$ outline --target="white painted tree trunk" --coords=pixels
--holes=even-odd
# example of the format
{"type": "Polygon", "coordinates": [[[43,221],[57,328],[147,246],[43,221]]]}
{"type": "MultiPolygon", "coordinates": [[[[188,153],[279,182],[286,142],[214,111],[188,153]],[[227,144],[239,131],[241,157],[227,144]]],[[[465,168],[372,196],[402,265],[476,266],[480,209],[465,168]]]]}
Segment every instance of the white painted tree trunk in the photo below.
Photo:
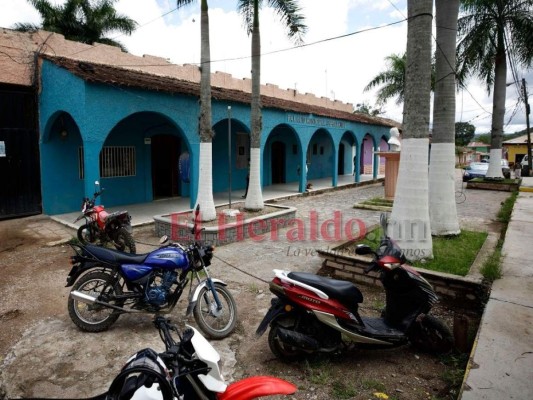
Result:
{"type": "Polygon", "coordinates": [[[212,142],[206,142],[204,143],[200,143],[199,168],[198,187],[198,193],[196,203],[200,205],[200,221],[210,221],[216,219],[216,211],[214,203],[212,181],[212,142]]]}
{"type": "Polygon", "coordinates": [[[441,236],[450,235],[456,235],[460,233],[455,198],[455,143],[433,143],[431,147],[431,165],[429,171],[429,195],[430,211],[431,231],[433,235],[441,236]]]}
{"type": "Polygon", "coordinates": [[[502,153],[502,149],[500,148],[498,149],[491,149],[490,154],[489,167],[487,172],[486,177],[497,178],[504,178],[501,165],[502,153]]]}
{"type": "Polygon", "coordinates": [[[457,21],[459,6],[459,0],[436,0],[436,15],[437,37],[435,89],[433,115],[433,132],[429,172],[429,199],[430,221],[432,234],[437,236],[456,235],[460,233],[455,197],[455,86],[455,76],[453,68],[455,64],[457,21]]]}
{"type": "Polygon", "coordinates": [[[397,184],[394,203],[389,226],[389,235],[395,239],[409,260],[416,260],[433,258],[431,232],[429,214],[428,177],[429,127],[430,107],[431,73],[431,36],[433,0],[408,0],[408,15],[409,19],[407,39],[403,135],[397,184]]]}
{"type": "Polygon", "coordinates": [[[431,232],[429,220],[428,191],[428,160],[429,138],[410,138],[402,140],[398,178],[393,209],[389,224],[389,234],[399,245],[408,259],[413,260],[433,258],[431,232]]]}
{"type": "Polygon", "coordinates": [[[250,160],[249,183],[248,191],[247,196],[245,202],[245,208],[251,210],[260,210],[264,208],[264,204],[263,199],[260,181],[261,161],[261,150],[258,148],[250,148],[250,160]]]}

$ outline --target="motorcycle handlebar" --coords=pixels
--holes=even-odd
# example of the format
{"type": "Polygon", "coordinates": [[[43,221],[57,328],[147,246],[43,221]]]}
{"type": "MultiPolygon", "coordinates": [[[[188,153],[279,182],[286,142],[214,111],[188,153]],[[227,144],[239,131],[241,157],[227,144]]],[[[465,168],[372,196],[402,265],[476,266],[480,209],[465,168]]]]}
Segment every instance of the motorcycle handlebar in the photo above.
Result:
{"type": "Polygon", "coordinates": [[[159,331],[161,338],[165,345],[167,352],[173,347],[177,345],[169,330],[175,330],[177,333],[177,328],[170,324],[169,320],[168,320],[163,317],[159,316],[155,318],[154,323],[156,327],[159,331]]]}

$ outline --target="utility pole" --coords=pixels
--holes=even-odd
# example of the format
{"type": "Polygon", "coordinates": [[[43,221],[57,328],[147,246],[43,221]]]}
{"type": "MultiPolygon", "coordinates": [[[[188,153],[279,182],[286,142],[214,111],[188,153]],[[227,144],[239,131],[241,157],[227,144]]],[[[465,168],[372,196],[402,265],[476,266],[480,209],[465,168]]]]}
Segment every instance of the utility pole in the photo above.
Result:
{"type": "Polygon", "coordinates": [[[526,117],[527,140],[527,144],[528,166],[528,176],[532,176],[532,155],[531,142],[530,125],[529,121],[530,107],[528,102],[528,98],[525,78],[522,79],[522,84],[524,100],[525,105],[526,117]]]}

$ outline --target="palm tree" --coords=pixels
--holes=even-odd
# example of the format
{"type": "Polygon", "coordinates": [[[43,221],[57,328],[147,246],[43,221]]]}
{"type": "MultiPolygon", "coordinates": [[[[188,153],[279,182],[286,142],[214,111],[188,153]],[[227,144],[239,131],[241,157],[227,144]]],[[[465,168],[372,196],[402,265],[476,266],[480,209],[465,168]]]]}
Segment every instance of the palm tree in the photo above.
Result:
{"type": "Polygon", "coordinates": [[[501,157],[503,127],[504,123],[507,69],[507,61],[512,66],[519,66],[525,68],[531,67],[533,58],[533,0],[462,0],[462,15],[458,22],[458,31],[460,39],[458,45],[458,57],[461,75],[476,75],[485,80],[488,92],[493,85],[493,104],[491,130],[491,145],[489,167],[486,178],[503,178],[500,161],[501,157]]]}
{"type": "Polygon", "coordinates": [[[408,0],[408,27],[406,61],[404,114],[402,147],[395,199],[391,216],[390,235],[397,240],[407,258],[413,260],[433,257],[430,228],[428,198],[428,160],[431,77],[432,12],[433,0],[408,0]]]}
{"type": "MultiPolygon", "coordinates": [[[[260,91],[260,76],[261,72],[260,61],[261,47],[259,21],[259,9],[262,4],[262,0],[239,0],[238,8],[243,17],[248,33],[252,35],[252,85],[251,118],[250,175],[249,186],[245,203],[245,208],[252,210],[259,210],[264,208],[260,179],[261,153],[260,149],[261,141],[262,121],[260,91]]],[[[306,32],[306,27],[303,23],[303,18],[296,0],[268,0],[268,4],[280,17],[285,26],[288,28],[288,34],[289,38],[294,38],[297,43],[301,42],[302,35],[306,32]]]]}
{"type": "Polygon", "coordinates": [[[379,105],[384,105],[390,98],[396,98],[396,104],[398,105],[404,102],[404,94],[406,59],[406,53],[402,55],[393,54],[386,57],[385,60],[388,68],[374,77],[364,89],[364,91],[368,91],[376,87],[383,85],[378,91],[376,103],[379,105]]]}
{"type": "Polygon", "coordinates": [[[436,0],[436,25],[437,29],[435,67],[435,83],[433,117],[433,128],[429,174],[429,209],[432,234],[441,236],[448,235],[456,235],[460,233],[455,198],[455,71],[456,37],[459,6],[459,0],[436,0]]]}
{"type": "Polygon", "coordinates": [[[61,34],[67,39],[89,44],[101,43],[119,47],[126,52],[125,47],[115,40],[106,37],[107,34],[115,31],[130,35],[135,30],[137,23],[133,20],[117,13],[113,6],[114,0],[101,0],[94,2],[87,0],[68,0],[62,5],[51,4],[49,0],[28,0],[37,10],[43,20],[41,25],[26,23],[16,23],[14,29],[19,31],[30,32],[40,29],[61,34]]]}
{"type": "MultiPolygon", "coordinates": [[[[213,137],[212,124],[211,91],[211,71],[209,29],[208,6],[207,0],[201,0],[201,63],[200,102],[199,131],[200,143],[198,187],[196,204],[200,206],[200,219],[203,221],[210,221],[216,219],[216,212],[213,195],[212,174],[212,141],[213,137]]],[[[193,3],[196,0],[177,0],[177,7],[179,8],[193,3]]]]}

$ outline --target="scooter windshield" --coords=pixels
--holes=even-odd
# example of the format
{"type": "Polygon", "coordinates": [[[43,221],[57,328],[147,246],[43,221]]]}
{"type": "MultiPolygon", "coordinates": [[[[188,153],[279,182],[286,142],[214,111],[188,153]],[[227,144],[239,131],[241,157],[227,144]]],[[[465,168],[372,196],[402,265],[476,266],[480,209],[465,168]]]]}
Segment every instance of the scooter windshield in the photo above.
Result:
{"type": "Polygon", "coordinates": [[[381,258],[387,256],[393,257],[399,260],[400,263],[402,264],[406,262],[406,258],[401,249],[395,241],[388,237],[381,240],[380,246],[377,252],[380,259],[381,258]]]}

